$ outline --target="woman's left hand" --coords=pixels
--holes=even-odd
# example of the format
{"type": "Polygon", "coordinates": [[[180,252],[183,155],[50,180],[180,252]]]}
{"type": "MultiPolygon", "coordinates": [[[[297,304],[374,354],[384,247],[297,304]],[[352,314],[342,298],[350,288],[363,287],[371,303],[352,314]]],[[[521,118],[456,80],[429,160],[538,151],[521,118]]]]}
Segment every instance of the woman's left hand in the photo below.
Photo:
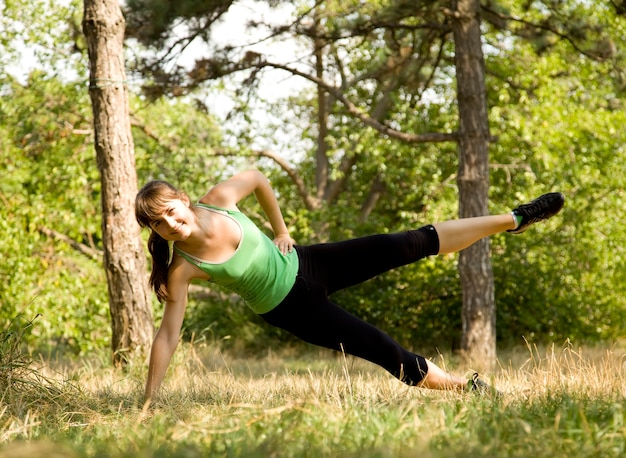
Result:
{"type": "Polygon", "coordinates": [[[280,252],[284,255],[291,252],[296,241],[290,237],[289,234],[280,234],[274,238],[273,243],[279,248],[280,252]]]}

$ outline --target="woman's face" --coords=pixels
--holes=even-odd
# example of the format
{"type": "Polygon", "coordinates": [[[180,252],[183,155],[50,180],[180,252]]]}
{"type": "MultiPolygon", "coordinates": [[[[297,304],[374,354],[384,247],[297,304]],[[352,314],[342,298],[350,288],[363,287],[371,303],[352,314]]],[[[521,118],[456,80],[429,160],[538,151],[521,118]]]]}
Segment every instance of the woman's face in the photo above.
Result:
{"type": "Polygon", "coordinates": [[[189,207],[189,200],[174,199],[167,202],[161,211],[155,213],[157,216],[150,222],[150,227],[164,239],[170,241],[184,241],[191,235],[191,225],[194,221],[194,214],[189,207]]]}

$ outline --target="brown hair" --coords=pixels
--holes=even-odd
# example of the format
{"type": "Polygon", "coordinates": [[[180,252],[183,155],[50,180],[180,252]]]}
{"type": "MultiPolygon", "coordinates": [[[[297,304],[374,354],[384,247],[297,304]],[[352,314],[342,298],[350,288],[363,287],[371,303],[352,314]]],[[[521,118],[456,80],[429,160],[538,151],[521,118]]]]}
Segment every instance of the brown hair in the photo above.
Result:
{"type": "MultiPolygon", "coordinates": [[[[165,207],[171,200],[187,198],[186,194],[176,188],[167,182],[159,180],[155,180],[147,183],[138,193],[135,200],[135,214],[137,221],[142,228],[150,228],[151,223],[161,214],[165,207]]],[[[152,257],[152,269],[149,282],[160,302],[167,300],[167,277],[170,260],[170,248],[168,242],[151,229],[151,231],[148,241],[148,249],[152,257]]]]}

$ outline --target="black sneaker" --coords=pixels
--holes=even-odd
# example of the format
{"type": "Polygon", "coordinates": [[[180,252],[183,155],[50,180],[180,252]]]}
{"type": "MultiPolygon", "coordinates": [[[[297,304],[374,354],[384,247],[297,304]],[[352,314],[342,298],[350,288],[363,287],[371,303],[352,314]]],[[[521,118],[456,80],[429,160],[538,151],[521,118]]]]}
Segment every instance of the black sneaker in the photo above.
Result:
{"type": "Polygon", "coordinates": [[[559,192],[553,192],[542,195],[529,203],[518,206],[511,212],[517,216],[522,216],[522,222],[514,229],[506,231],[514,234],[518,234],[524,232],[533,224],[540,221],[545,220],[557,214],[562,208],[564,204],[565,198],[563,194],[559,192]]]}
{"type": "Polygon", "coordinates": [[[474,373],[472,377],[467,384],[467,391],[472,392],[478,395],[483,396],[493,396],[500,399],[503,395],[503,393],[480,379],[478,373],[474,373]]]}

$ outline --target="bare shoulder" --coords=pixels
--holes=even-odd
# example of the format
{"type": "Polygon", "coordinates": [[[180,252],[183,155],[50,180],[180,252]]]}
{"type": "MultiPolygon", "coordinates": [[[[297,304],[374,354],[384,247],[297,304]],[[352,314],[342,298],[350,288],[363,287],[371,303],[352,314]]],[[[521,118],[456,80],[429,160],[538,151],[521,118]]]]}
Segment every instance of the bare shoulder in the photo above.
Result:
{"type": "Polygon", "coordinates": [[[199,201],[201,203],[218,207],[228,209],[237,210],[236,201],[233,196],[229,189],[224,186],[220,183],[209,190],[199,201]]]}
{"type": "Polygon", "coordinates": [[[209,280],[209,276],[196,266],[185,259],[180,255],[178,253],[174,252],[172,260],[168,270],[168,290],[171,294],[174,289],[182,288],[186,291],[189,284],[193,279],[209,280]]]}
{"type": "Polygon", "coordinates": [[[227,180],[217,184],[206,193],[200,200],[201,203],[217,206],[223,208],[236,210],[238,202],[255,191],[261,186],[267,182],[267,178],[260,172],[256,170],[249,170],[237,174],[227,180]]]}

